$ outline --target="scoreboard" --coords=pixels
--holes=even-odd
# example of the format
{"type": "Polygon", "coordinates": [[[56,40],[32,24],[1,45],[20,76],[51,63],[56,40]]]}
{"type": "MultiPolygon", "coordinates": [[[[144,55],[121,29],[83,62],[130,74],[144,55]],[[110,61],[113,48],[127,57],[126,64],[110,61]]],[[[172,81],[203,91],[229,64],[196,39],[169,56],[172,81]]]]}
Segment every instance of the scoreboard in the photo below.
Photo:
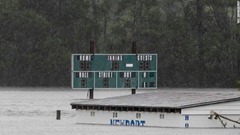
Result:
{"type": "Polygon", "coordinates": [[[157,54],[72,54],[72,70],[71,74],[72,80],[72,89],[83,89],[102,88],[107,89],[105,88],[118,89],[149,89],[147,88],[153,89],[157,88],[157,54]]]}

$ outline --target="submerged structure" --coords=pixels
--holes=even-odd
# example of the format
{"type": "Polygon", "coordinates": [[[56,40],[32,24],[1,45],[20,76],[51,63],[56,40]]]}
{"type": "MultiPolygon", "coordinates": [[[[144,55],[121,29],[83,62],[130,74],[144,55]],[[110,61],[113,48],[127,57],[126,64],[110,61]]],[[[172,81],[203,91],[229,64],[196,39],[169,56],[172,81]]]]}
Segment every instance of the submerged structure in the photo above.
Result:
{"type": "Polygon", "coordinates": [[[228,128],[240,128],[240,92],[213,92],[181,91],[163,91],[159,90],[158,92],[145,93],[139,94],[115,97],[108,98],[95,100],[88,100],[88,101],[72,103],[72,109],[76,109],[78,117],[77,118],[78,123],[91,124],[119,125],[132,126],[168,127],[189,128],[219,128],[223,127],[228,128]]]}
{"type": "Polygon", "coordinates": [[[89,89],[90,94],[88,101],[72,103],[72,108],[77,110],[78,119],[77,119],[78,123],[91,124],[119,125],[132,126],[174,127],[185,128],[210,128],[223,127],[240,128],[240,92],[213,92],[181,91],[165,91],[157,90],[158,92],[145,93],[141,94],[135,94],[137,89],[157,89],[157,82],[158,60],[157,54],[139,54],[136,50],[136,42],[133,42],[132,47],[132,54],[95,54],[95,45],[92,40],[90,43],[90,54],[72,54],[72,73],[71,71],[72,85],[72,89],[89,89]],[[94,100],[94,89],[132,89],[132,95],[107,98],[104,99],[94,100]]]}

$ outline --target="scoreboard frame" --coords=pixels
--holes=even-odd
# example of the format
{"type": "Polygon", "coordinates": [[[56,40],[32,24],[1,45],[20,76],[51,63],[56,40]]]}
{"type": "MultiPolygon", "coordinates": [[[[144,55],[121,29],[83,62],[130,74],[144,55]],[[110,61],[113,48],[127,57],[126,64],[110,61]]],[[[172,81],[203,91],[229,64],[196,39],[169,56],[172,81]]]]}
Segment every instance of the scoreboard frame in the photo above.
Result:
{"type": "MultiPolygon", "coordinates": [[[[157,54],[143,54],[137,53],[139,54],[72,54],[71,59],[71,85],[72,89],[157,89],[157,79],[158,59],[157,54]],[[78,70],[74,67],[76,67],[76,63],[75,56],[79,58],[76,59],[80,59],[79,57],[82,56],[88,56],[83,59],[77,61],[79,62],[82,61],[94,61],[94,57],[105,56],[107,57],[108,61],[112,61],[112,64],[114,64],[113,61],[120,61],[116,65],[120,65],[119,63],[123,63],[124,62],[121,62],[123,60],[122,57],[127,56],[129,57],[136,56],[136,58],[135,62],[137,61],[141,61],[141,64],[149,63],[144,61],[153,61],[152,64],[153,62],[154,69],[148,69],[140,70],[139,68],[134,70],[124,70],[114,69],[116,70],[111,69],[105,70],[106,69],[94,70],[89,69],[85,70],[78,70]],[[97,74],[98,74],[100,79],[100,73],[110,73],[105,76],[101,79],[107,78],[110,76],[114,76],[116,83],[115,87],[96,87],[97,74]],[[92,87],[75,87],[75,75],[78,74],[82,77],[81,74],[85,77],[88,77],[89,74],[91,74],[91,78],[93,78],[92,82],[92,87]],[[121,72],[122,73],[124,73],[125,78],[130,78],[130,79],[124,79],[126,80],[130,80],[130,83],[132,83],[130,75],[133,73],[138,77],[134,80],[138,82],[134,86],[126,87],[119,87],[118,81],[119,81],[121,72]],[[146,74],[153,74],[155,80],[156,81],[152,82],[154,86],[149,87],[145,87],[146,84],[141,84],[145,86],[144,87],[140,85],[141,78],[143,81],[143,77],[140,77],[141,75],[143,76],[145,75],[145,79],[149,80],[147,79],[150,78],[146,76],[146,74]],[[121,57],[117,57],[117,60],[111,60],[111,57],[108,56],[123,56],[121,57]],[[140,59],[140,56],[148,56],[146,57],[148,58],[144,57],[140,59]]],[[[134,64],[123,61],[127,64],[125,66],[133,67],[135,65],[134,64]]],[[[84,68],[86,68],[86,65],[84,65],[84,68]]]]}

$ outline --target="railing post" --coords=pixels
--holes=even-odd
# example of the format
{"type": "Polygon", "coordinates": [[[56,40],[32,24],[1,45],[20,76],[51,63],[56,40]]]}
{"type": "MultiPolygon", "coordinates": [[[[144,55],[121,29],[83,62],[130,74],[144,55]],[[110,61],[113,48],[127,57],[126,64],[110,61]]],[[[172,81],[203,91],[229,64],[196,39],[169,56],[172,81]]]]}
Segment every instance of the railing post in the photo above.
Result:
{"type": "Polygon", "coordinates": [[[56,113],[56,120],[60,120],[61,118],[61,110],[57,110],[56,113]]]}
{"type": "Polygon", "coordinates": [[[93,89],[89,89],[89,99],[94,99],[94,89],[92,88],[93,89]]]}

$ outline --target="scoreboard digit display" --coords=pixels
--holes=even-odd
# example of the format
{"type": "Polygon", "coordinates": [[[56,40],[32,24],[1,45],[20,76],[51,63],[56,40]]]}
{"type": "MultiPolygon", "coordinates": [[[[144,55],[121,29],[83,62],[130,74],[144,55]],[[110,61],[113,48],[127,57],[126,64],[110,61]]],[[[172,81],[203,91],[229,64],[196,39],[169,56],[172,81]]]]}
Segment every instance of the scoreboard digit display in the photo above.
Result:
{"type": "Polygon", "coordinates": [[[83,89],[102,88],[106,89],[108,88],[115,89],[113,88],[120,89],[148,89],[148,88],[152,89],[157,88],[157,54],[72,54],[72,89],[83,89]]]}

